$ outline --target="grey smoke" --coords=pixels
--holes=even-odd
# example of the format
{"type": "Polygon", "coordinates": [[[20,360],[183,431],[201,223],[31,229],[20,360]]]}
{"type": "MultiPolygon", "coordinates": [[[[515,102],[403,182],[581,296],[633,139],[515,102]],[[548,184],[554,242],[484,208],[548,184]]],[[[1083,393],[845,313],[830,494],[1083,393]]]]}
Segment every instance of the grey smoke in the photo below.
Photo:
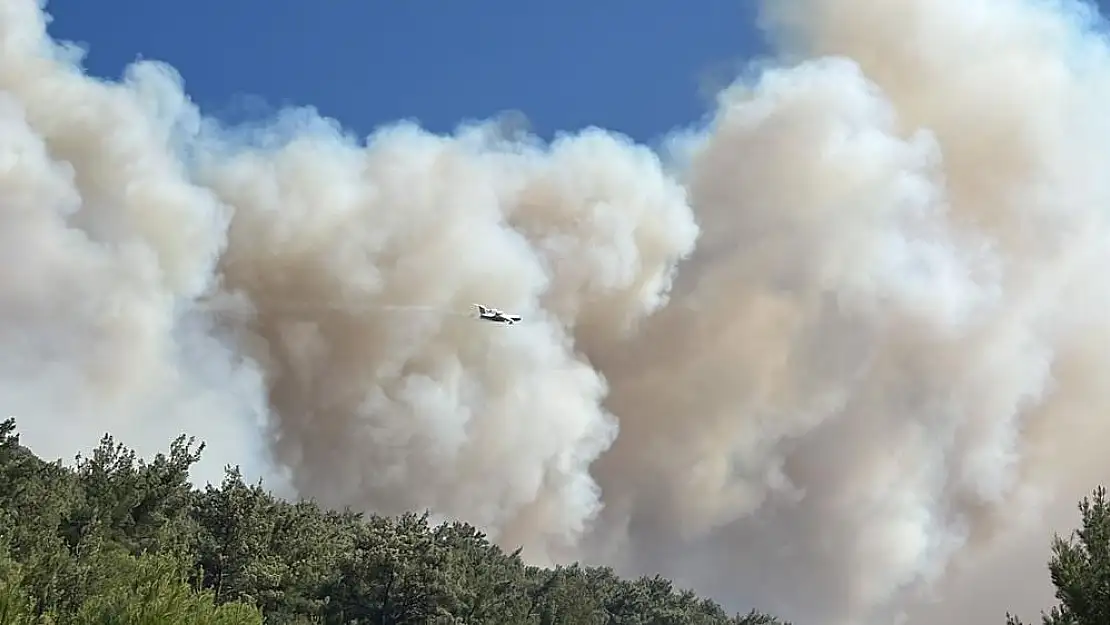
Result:
{"type": "Polygon", "coordinates": [[[78,53],[46,36],[44,10],[33,0],[0,3],[0,400],[39,454],[68,457],[107,431],[151,454],[183,430],[210,443],[196,480],[217,480],[228,462],[286,494],[383,513],[429,508],[443,518],[465,518],[540,565],[582,558],[632,574],[662,572],[741,611],[756,606],[805,623],[1002,622],[1006,609],[1033,615],[1052,600],[1044,567],[1050,531],[1071,528],[1074,501],[1107,474],[1099,443],[1110,430],[1108,287],[1106,207],[1110,206],[1110,57],[1092,13],[1076,3],[1011,0],[775,0],[762,8],[777,53],[718,94],[714,118],[703,127],[677,129],[662,154],[600,129],[577,130],[547,145],[532,137],[518,113],[438,137],[410,124],[391,125],[363,141],[310,110],[285,110],[266,123],[227,127],[203,116],[188,100],[179,75],[162,63],[137,62],[118,84],[83,75],[78,53]],[[526,322],[509,328],[478,323],[468,316],[473,301],[521,313],[526,322]]]}

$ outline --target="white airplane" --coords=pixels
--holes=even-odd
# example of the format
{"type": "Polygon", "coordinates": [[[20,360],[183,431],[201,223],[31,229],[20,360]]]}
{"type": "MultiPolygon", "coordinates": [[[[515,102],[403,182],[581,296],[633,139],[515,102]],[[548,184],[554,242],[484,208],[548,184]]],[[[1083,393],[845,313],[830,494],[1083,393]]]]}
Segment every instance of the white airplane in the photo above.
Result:
{"type": "Polygon", "coordinates": [[[511,325],[521,321],[522,317],[515,315],[509,315],[498,309],[486,307],[480,304],[473,304],[477,309],[479,319],[495,323],[511,325]]]}

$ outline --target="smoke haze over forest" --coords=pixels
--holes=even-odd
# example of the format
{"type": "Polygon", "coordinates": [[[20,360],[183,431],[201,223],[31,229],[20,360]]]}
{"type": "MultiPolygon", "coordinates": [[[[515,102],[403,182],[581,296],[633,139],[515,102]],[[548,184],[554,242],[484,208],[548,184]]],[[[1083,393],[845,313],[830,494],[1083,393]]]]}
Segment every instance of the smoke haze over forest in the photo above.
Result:
{"type": "Polygon", "coordinates": [[[218,481],[224,464],[234,464],[286,495],[386,514],[423,509],[476,524],[538,565],[583,560],[633,574],[659,572],[739,610],[758,609],[811,625],[884,624],[903,613],[911,624],[1003,622],[1005,610],[1034,613],[1052,600],[1043,565],[1051,531],[1073,526],[1074,502],[1110,470],[1100,442],[1109,431],[1110,261],[1110,54],[1094,11],[1072,2],[1009,0],[767,0],[761,18],[776,51],[719,94],[710,121],[676,129],[661,153],[599,128],[572,131],[547,144],[490,120],[442,137],[401,122],[362,140],[309,110],[289,109],[267,122],[229,128],[201,114],[173,67],[136,62],[118,84],[87,76],[74,49],[46,35],[46,9],[33,0],[7,0],[0,7],[0,398],[37,454],[68,459],[107,432],[149,454],[183,431],[209,444],[197,479],[218,481]],[[525,322],[504,328],[472,319],[472,301],[522,314],[525,322]]]}

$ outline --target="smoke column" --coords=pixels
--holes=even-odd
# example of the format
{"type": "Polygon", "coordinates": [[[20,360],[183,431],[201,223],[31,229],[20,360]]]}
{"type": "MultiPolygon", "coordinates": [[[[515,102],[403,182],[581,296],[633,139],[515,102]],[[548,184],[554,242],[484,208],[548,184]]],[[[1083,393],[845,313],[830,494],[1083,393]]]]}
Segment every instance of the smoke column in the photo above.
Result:
{"type": "Polygon", "coordinates": [[[1074,2],[1003,0],[777,0],[765,2],[762,19],[777,51],[719,94],[712,120],[674,133],[664,154],[596,128],[568,134],[547,145],[491,121],[438,137],[406,123],[386,127],[363,141],[309,110],[288,110],[265,123],[225,128],[192,106],[174,69],[151,61],[134,64],[118,84],[83,75],[79,51],[48,38],[44,8],[33,0],[5,0],[0,7],[0,400],[38,454],[68,458],[107,432],[148,455],[184,431],[210,444],[194,479],[217,481],[224,464],[238,464],[283,494],[389,514],[417,508],[470,521],[540,565],[581,559],[632,574],[660,572],[742,611],[754,606],[809,625],[1002,622],[1007,609],[1032,617],[1052,599],[1044,566],[1050,534],[1075,525],[1074,503],[1110,470],[1100,443],[1110,431],[1110,320],[1110,223],[1110,57],[1093,12],[1074,2]],[[522,314],[524,323],[506,328],[472,319],[472,301],[522,314]]]}

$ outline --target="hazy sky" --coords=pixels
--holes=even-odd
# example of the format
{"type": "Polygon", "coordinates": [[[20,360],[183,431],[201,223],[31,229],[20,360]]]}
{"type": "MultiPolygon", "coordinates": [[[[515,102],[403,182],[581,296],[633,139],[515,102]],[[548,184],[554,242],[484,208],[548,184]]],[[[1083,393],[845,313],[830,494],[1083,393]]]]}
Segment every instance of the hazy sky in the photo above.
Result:
{"type": "Polygon", "coordinates": [[[1031,619],[1053,601],[1047,571],[1049,535],[1075,525],[1075,501],[1110,474],[1104,443],[1110,436],[1110,271],[1110,45],[1083,5],[1038,0],[761,0],[779,44],[775,61],[722,93],[713,122],[672,143],[671,162],[641,145],[702,116],[711,94],[760,51],[752,0],[438,3],[416,0],[61,1],[47,7],[59,18],[50,35],[87,44],[92,74],[112,78],[137,57],[165,61],[185,77],[185,90],[155,63],[132,66],[127,84],[107,88],[50,54],[36,0],[1,0],[0,5],[0,174],[0,403],[45,458],[67,456],[107,431],[146,456],[183,431],[209,442],[199,480],[218,478],[228,462],[326,505],[388,514],[421,509],[468,521],[536,564],[590,559],[631,575],[657,572],[741,611],[754,607],[811,625],[888,625],[905,613],[911,625],[1002,623],[1007,609],[1031,619]],[[543,146],[503,141],[489,126],[443,137],[400,123],[362,146],[303,112],[250,128],[198,123],[186,97],[228,122],[268,106],[310,105],[360,134],[407,117],[440,134],[462,121],[519,109],[542,136],[590,125],[630,134],[639,144],[598,129],[543,146]],[[528,320],[506,332],[469,319],[471,301],[502,307],[528,320]]]}

